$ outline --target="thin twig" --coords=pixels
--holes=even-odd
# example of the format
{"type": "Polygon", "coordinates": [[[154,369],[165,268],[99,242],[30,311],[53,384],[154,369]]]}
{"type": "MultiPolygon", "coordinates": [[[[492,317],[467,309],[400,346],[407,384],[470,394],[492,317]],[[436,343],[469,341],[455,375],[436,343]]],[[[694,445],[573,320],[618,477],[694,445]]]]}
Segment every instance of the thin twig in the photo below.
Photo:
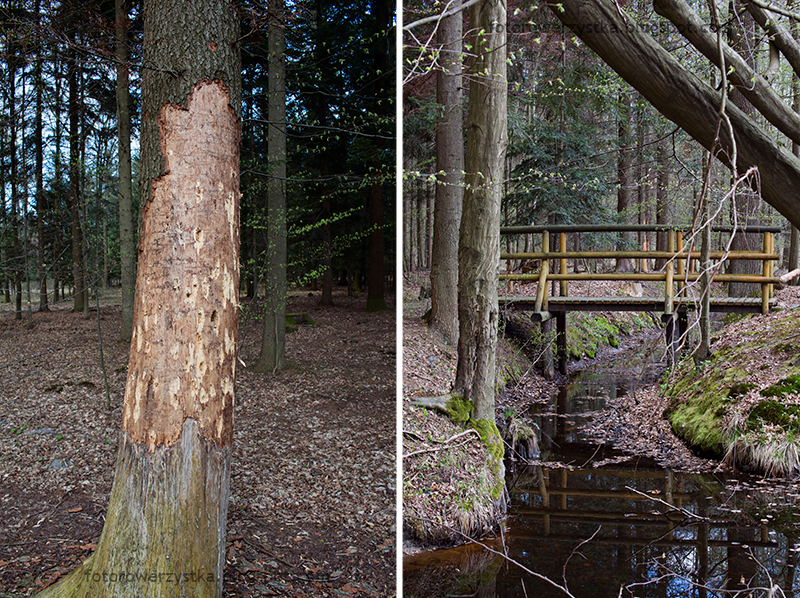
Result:
{"type": "Polygon", "coordinates": [[[507,561],[515,565],[527,573],[551,585],[561,591],[567,596],[571,598],[575,598],[566,587],[562,586],[556,582],[543,575],[536,572],[526,567],[514,559],[505,555],[502,553],[489,547],[481,542],[460,531],[445,524],[421,517],[408,515],[415,519],[445,528],[461,536],[465,539],[479,546],[492,553],[502,557],[507,561]]]}

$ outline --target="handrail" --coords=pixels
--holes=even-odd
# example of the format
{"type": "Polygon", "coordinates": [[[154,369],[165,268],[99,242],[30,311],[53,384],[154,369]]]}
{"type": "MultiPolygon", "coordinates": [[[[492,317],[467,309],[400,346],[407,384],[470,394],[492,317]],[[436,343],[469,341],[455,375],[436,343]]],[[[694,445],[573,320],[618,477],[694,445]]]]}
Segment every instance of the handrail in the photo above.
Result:
{"type": "MultiPolygon", "coordinates": [[[[695,260],[700,258],[700,251],[687,251],[682,248],[684,227],[669,225],[552,225],[548,226],[500,227],[501,234],[541,233],[543,251],[523,252],[504,252],[500,254],[500,260],[543,260],[538,274],[500,274],[500,280],[539,281],[534,309],[538,312],[547,311],[549,281],[560,281],[560,296],[568,296],[567,280],[665,281],[664,312],[668,315],[673,313],[676,282],[679,296],[683,291],[685,283],[699,280],[701,275],[691,271],[687,272],[685,260],[695,260]],[[658,231],[667,232],[667,251],[614,250],[604,251],[566,251],[566,232],[624,232],[628,231],[658,231]],[[664,271],[647,273],[632,272],[626,273],[606,273],[600,274],[567,272],[567,259],[663,259],[667,260],[664,271]],[[559,251],[549,251],[549,238],[552,233],[559,233],[559,251]],[[550,273],[550,260],[559,260],[558,272],[550,273]]],[[[763,235],[762,249],[758,251],[711,252],[711,258],[721,260],[757,260],[763,263],[761,275],[749,274],[716,274],[713,279],[720,282],[760,283],[762,294],[762,313],[766,314],[769,310],[769,299],[773,291],[772,285],[780,283],[780,279],[774,276],[773,262],[781,257],[774,251],[774,233],[782,231],[780,227],[768,226],[742,226],[735,230],[745,233],[759,233],[763,235]]],[[[734,227],[712,227],[713,231],[730,232],[734,227]]]]}
{"type": "MultiPolygon", "coordinates": [[[[552,233],[587,232],[647,232],[690,231],[691,227],[683,225],[653,224],[599,225],[553,225],[508,226],[500,228],[500,234],[512,234],[541,233],[547,231],[552,233]]],[[[784,230],[778,226],[745,225],[737,227],[725,226],[712,226],[712,232],[731,232],[735,231],[741,233],[779,233],[784,230]]]]}

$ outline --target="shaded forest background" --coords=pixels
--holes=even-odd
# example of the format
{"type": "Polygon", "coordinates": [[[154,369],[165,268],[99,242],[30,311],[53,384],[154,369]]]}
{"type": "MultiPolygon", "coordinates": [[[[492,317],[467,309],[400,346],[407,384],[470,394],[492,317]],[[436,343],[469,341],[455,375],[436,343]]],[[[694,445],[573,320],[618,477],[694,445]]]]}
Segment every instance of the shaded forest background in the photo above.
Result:
{"type": "MultiPolygon", "coordinates": [[[[508,2],[508,146],[503,184],[502,226],[540,224],[692,224],[698,211],[708,152],[657,111],[555,17],[548,7],[512,0],[508,2]]],[[[436,100],[437,73],[446,59],[436,42],[439,22],[433,20],[404,33],[403,97],[404,131],[403,154],[404,170],[404,272],[430,268],[436,189],[443,174],[437,171],[435,128],[442,121],[443,107],[436,100]]],[[[710,169],[709,208],[716,226],[751,224],[779,225],[786,231],[776,239],[776,250],[783,252],[781,267],[790,270],[797,267],[796,237],[786,219],[742,185],[732,197],[730,172],[712,159],[710,169]]],[[[725,41],[738,51],[757,73],[764,74],[783,100],[797,109],[797,79],[786,61],[778,62],[768,37],[738,3],[720,5],[725,41]]],[[[664,18],[656,14],[651,3],[637,0],[621,4],[637,26],[660,42],[680,63],[713,86],[720,86],[719,72],[664,18]]],[[[576,237],[581,249],[666,249],[666,234],[638,233],[576,237]]],[[[792,143],[749,105],[736,88],[731,90],[729,101],[743,109],[762,128],[770,133],[786,148],[792,143]]],[[[438,13],[432,2],[406,2],[405,23],[438,13]]],[[[473,59],[468,12],[464,11],[462,64],[466,74],[473,59]]],[[[501,240],[503,251],[533,251],[535,240],[522,235],[501,240]]],[[[761,249],[758,235],[739,235],[732,248],[761,249]]],[[[621,270],[662,267],[657,261],[649,264],[615,264],[621,270]]],[[[729,241],[730,234],[714,234],[714,249],[723,249],[729,241]]],[[[711,20],[706,3],[691,3],[707,24],[711,20]]],[[[462,89],[464,115],[471,77],[464,75],[462,89]]],[[[759,268],[757,263],[739,262],[733,268],[759,268]]],[[[731,293],[748,293],[746,288],[731,293]]]]}
{"type": "MultiPolygon", "coordinates": [[[[90,308],[90,292],[121,283],[116,73],[119,60],[115,51],[115,5],[107,1],[7,0],[0,7],[0,187],[0,302],[15,302],[17,319],[56,302],[74,300],[76,310],[90,308]]],[[[390,274],[395,256],[391,223],[394,210],[394,97],[392,4],[366,1],[339,3],[316,0],[287,3],[284,20],[287,118],[286,182],[288,245],[287,274],[291,284],[347,285],[352,291],[363,290],[369,265],[370,234],[378,230],[383,239],[379,261],[390,274]]],[[[273,175],[267,156],[267,140],[277,130],[268,119],[268,7],[260,1],[245,1],[236,6],[240,18],[243,88],[241,161],[242,289],[251,299],[265,292],[265,252],[269,243],[267,221],[267,183],[273,175]]],[[[127,36],[130,111],[132,119],[133,214],[139,214],[138,149],[141,63],[141,1],[134,0],[120,24],[127,36]]]]}

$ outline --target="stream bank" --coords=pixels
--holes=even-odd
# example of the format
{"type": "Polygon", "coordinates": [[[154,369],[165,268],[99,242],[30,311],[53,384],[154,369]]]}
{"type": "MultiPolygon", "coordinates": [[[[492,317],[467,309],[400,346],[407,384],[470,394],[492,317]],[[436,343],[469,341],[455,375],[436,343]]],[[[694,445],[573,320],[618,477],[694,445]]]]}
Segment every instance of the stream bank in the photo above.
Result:
{"type": "Polygon", "coordinates": [[[525,414],[540,431],[540,457],[534,461],[511,463],[505,480],[511,498],[502,536],[463,546],[406,556],[403,565],[403,596],[426,598],[472,595],[508,598],[520,596],[594,598],[598,596],[644,597],[727,595],[743,592],[749,596],[799,595],[800,581],[796,573],[800,544],[800,480],[758,478],[734,473],[716,461],[695,456],[673,433],[662,413],[669,400],[654,383],[663,365],[634,361],[649,351],[637,347],[608,352],[585,369],[571,374],[559,390],[525,408],[525,414]]]}

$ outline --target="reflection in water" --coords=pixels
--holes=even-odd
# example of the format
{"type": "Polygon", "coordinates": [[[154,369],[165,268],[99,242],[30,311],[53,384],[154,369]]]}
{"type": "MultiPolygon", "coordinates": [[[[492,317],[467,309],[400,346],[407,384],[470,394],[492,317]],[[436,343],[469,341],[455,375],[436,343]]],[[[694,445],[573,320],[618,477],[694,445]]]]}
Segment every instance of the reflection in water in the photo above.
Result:
{"type": "MultiPolygon", "coordinates": [[[[722,479],[709,475],[685,474],[663,470],[650,460],[634,459],[613,467],[593,468],[589,464],[614,455],[608,448],[595,446],[581,436],[580,429],[590,412],[603,408],[606,398],[615,396],[624,385],[607,374],[575,380],[534,416],[542,432],[542,463],[510,471],[507,479],[511,500],[504,547],[499,538],[486,543],[528,568],[568,588],[574,597],[627,597],[800,596],[800,581],[794,576],[800,537],[800,491],[789,483],[722,479]]],[[[423,554],[404,559],[404,597],[419,596],[553,597],[565,595],[562,591],[475,545],[423,554]]]]}

